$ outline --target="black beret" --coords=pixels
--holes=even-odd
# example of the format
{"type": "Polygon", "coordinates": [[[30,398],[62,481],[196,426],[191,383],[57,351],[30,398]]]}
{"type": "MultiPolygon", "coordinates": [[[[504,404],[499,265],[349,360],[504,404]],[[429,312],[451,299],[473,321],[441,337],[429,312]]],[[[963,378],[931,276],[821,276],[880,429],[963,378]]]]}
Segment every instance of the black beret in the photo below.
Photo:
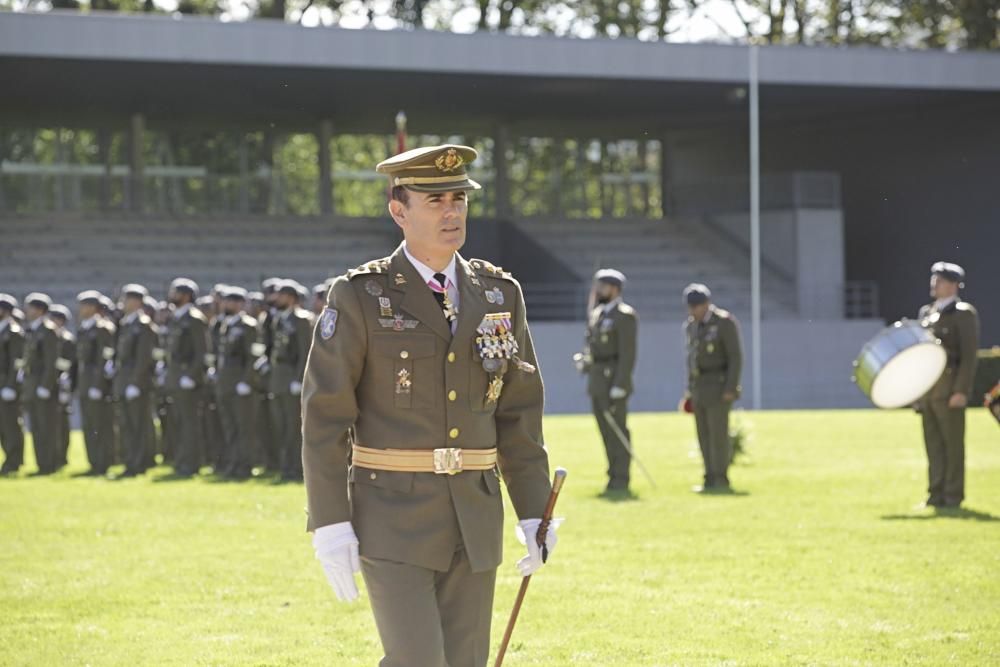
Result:
{"type": "Polygon", "coordinates": [[[623,288],[626,282],[626,276],[621,272],[614,269],[602,269],[597,271],[594,277],[595,281],[614,285],[620,288],[623,288]]]}
{"type": "Polygon", "coordinates": [[[709,302],[711,298],[711,292],[708,287],[703,284],[697,283],[691,283],[683,291],[684,300],[687,305],[699,305],[709,302]]]}
{"type": "Polygon", "coordinates": [[[199,290],[197,283],[187,278],[176,278],[170,285],[169,289],[187,293],[193,298],[197,297],[199,290]]]}
{"type": "Polygon", "coordinates": [[[51,308],[52,304],[51,298],[47,294],[34,292],[28,295],[25,299],[25,304],[41,308],[47,311],[51,308]]]}
{"type": "Polygon", "coordinates": [[[939,276],[951,282],[962,283],[965,277],[965,271],[960,265],[948,262],[940,261],[933,264],[931,268],[931,274],[939,276]]]}

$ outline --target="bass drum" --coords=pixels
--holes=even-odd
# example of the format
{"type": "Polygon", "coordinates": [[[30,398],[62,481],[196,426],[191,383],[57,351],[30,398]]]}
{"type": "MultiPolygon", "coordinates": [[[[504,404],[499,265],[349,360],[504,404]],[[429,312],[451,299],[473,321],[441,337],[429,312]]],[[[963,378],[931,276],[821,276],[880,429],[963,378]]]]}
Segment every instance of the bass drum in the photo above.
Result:
{"type": "Polygon", "coordinates": [[[904,320],[895,323],[880,332],[864,346],[854,364],[853,380],[878,408],[897,408],[911,405],[927,393],[941,377],[947,362],[947,355],[940,342],[931,332],[916,321],[904,320]]]}

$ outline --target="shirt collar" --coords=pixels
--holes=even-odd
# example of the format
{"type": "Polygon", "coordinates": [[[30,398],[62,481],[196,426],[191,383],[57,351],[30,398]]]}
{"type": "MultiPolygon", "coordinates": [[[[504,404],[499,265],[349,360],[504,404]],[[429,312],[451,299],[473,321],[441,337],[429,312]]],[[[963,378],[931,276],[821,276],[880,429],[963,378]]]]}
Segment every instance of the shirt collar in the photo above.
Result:
{"type": "Polygon", "coordinates": [[[173,315],[175,319],[180,319],[189,312],[193,304],[189,302],[180,307],[175,310],[173,315]]]}
{"type": "Polygon", "coordinates": [[[121,325],[128,325],[135,321],[139,317],[140,310],[136,310],[131,313],[126,315],[121,321],[121,325]]]}
{"type": "Polygon", "coordinates": [[[608,314],[618,306],[622,301],[622,297],[620,296],[614,299],[603,306],[603,313],[608,314]]]}
{"type": "Polygon", "coordinates": [[[41,327],[45,318],[44,316],[35,319],[34,321],[30,322],[28,326],[31,331],[37,331],[41,327]]]}
{"type": "Polygon", "coordinates": [[[80,326],[81,330],[88,330],[95,326],[97,321],[97,317],[96,315],[81,321],[80,326]]]}
{"type": "Polygon", "coordinates": [[[957,296],[953,296],[945,298],[936,300],[934,306],[934,310],[938,312],[942,311],[957,300],[957,296]]]}
{"type": "Polygon", "coordinates": [[[232,326],[240,321],[242,313],[237,313],[226,317],[225,322],[227,326],[232,326]]]}
{"type": "MultiPolygon", "coordinates": [[[[425,283],[433,282],[437,282],[434,276],[437,272],[432,269],[413,256],[404,241],[403,249],[406,257],[418,272],[425,283]]],[[[450,262],[444,270],[439,272],[444,274],[452,286],[457,286],[456,261],[456,256],[454,253],[450,262]]]]}
{"type": "Polygon", "coordinates": [[[9,321],[10,322],[12,318],[9,316],[1,320],[0,321],[0,332],[4,331],[9,325],[9,321]]]}

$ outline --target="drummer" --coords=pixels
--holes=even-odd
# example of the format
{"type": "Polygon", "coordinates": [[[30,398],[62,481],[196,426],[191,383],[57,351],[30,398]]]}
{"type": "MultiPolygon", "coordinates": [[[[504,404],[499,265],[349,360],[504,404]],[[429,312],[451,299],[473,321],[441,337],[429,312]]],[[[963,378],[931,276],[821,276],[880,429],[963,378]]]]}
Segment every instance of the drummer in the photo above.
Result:
{"type": "Polygon", "coordinates": [[[920,401],[918,407],[922,417],[924,438],[929,464],[929,495],[924,506],[938,508],[958,508],[964,499],[964,469],[965,409],[971,392],[977,359],[979,324],[977,312],[971,304],[960,299],[959,290],[964,287],[965,270],[956,264],[938,261],[931,268],[930,295],[935,301],[922,307],[919,314],[923,326],[931,330],[940,341],[947,354],[947,366],[940,379],[920,401]]]}

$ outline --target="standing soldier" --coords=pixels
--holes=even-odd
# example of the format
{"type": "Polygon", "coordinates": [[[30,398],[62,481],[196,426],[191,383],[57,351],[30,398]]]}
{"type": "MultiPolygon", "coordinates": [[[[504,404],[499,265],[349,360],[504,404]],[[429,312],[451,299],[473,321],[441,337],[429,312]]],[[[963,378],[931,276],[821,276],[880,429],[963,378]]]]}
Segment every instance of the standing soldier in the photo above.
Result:
{"type": "MultiPolygon", "coordinates": [[[[502,473],[530,553],[517,564],[523,576],[536,571],[544,561],[535,538],[550,490],[547,455],[542,440],[543,387],[526,321],[522,291],[511,275],[484,261],[465,261],[457,252],[465,241],[468,190],[480,189],[464,170],[477,154],[469,147],[447,145],[409,151],[380,164],[377,171],[388,174],[393,185],[390,212],[406,240],[391,256],[370,263],[336,279],[315,332],[305,380],[303,449],[309,516],[316,553],[337,596],[344,601],[357,598],[353,573],[363,571],[384,653],[382,665],[483,667],[488,657],[494,586],[502,549],[503,506],[499,480],[502,473]]],[[[549,553],[556,543],[553,525],[543,538],[549,553]]]]}
{"type": "Polygon", "coordinates": [[[125,467],[122,477],[133,477],[146,471],[150,458],[147,451],[152,419],[152,395],[154,366],[153,351],[156,346],[157,335],[152,322],[143,310],[143,302],[148,293],[144,285],[128,284],[122,288],[124,314],[119,324],[114,368],[113,391],[119,406],[119,427],[122,456],[125,467]]]}
{"type": "Polygon", "coordinates": [[[5,459],[0,469],[0,475],[17,473],[23,462],[23,452],[24,436],[19,403],[19,376],[23,367],[23,361],[25,338],[23,329],[13,316],[14,310],[18,308],[18,302],[12,295],[0,294],[0,446],[3,450],[5,459]]]}
{"type": "Polygon", "coordinates": [[[154,392],[155,410],[160,426],[160,438],[159,451],[164,465],[172,465],[175,448],[175,443],[172,404],[173,399],[166,390],[166,347],[168,343],[168,327],[173,314],[169,303],[161,300],[157,305],[156,315],[154,319],[157,333],[157,345],[153,354],[155,363],[154,374],[154,392]]]}
{"type": "Polygon", "coordinates": [[[69,309],[61,304],[53,304],[49,312],[49,316],[57,328],[57,334],[60,341],[57,368],[59,372],[59,431],[57,441],[57,468],[67,465],[71,431],[70,416],[72,412],[72,401],[73,393],[76,389],[78,371],[76,351],[76,336],[67,328],[73,317],[69,309]]]}
{"type": "Polygon", "coordinates": [[[22,395],[29,421],[39,475],[47,475],[56,471],[59,457],[59,405],[58,401],[59,375],[57,364],[60,352],[60,341],[55,324],[46,316],[52,304],[47,294],[31,293],[25,300],[28,323],[24,354],[24,380],[22,388],[22,395]]]}
{"type": "Polygon", "coordinates": [[[930,507],[959,508],[964,498],[965,448],[965,410],[972,390],[977,358],[979,323],[977,311],[970,303],[961,300],[958,290],[964,286],[965,269],[953,263],[937,262],[931,268],[931,296],[935,301],[923,307],[919,313],[923,326],[931,330],[941,343],[947,354],[947,364],[942,376],[919,403],[928,460],[929,494],[925,504],[930,507]]]}
{"type": "Polygon", "coordinates": [[[80,323],[77,335],[78,391],[81,410],[81,422],[90,469],[87,474],[93,476],[104,476],[111,464],[113,441],[113,410],[110,380],[104,375],[104,367],[107,361],[114,359],[116,327],[112,322],[100,315],[101,293],[94,291],[84,291],[77,296],[80,323]]]}
{"type": "Polygon", "coordinates": [[[281,475],[285,481],[302,481],[302,440],[301,395],[304,370],[309,351],[312,332],[312,322],[309,312],[299,308],[299,284],[291,280],[282,282],[277,291],[276,307],[280,310],[274,321],[274,336],[270,362],[269,392],[272,396],[272,422],[274,426],[274,434],[279,444],[281,475]]]}
{"type": "Polygon", "coordinates": [[[223,319],[221,315],[221,294],[229,287],[222,284],[215,284],[210,294],[197,299],[196,305],[205,317],[207,324],[208,337],[204,362],[205,366],[205,381],[199,391],[201,408],[204,457],[207,463],[215,470],[221,471],[223,467],[223,451],[224,435],[216,398],[216,377],[220,330],[223,319]]]}
{"type": "Polygon", "coordinates": [[[222,293],[224,313],[219,337],[218,368],[216,383],[217,402],[224,435],[223,464],[222,474],[237,479],[244,479],[250,476],[252,468],[254,411],[253,383],[254,359],[252,348],[256,340],[256,321],[245,313],[246,291],[238,287],[229,287],[222,293]]]}
{"type": "Polygon", "coordinates": [[[175,308],[169,328],[169,336],[167,352],[167,370],[165,386],[173,400],[175,442],[177,447],[174,462],[175,474],[182,476],[192,476],[199,471],[202,459],[201,427],[198,388],[204,382],[206,349],[208,340],[207,321],[203,313],[195,306],[198,290],[197,284],[187,278],[177,278],[171,285],[168,298],[175,308]]]}
{"type": "Polygon", "coordinates": [[[585,351],[574,357],[579,371],[587,373],[589,393],[593,410],[604,444],[608,461],[608,481],[605,494],[627,493],[629,489],[631,456],[630,432],[627,427],[628,399],[633,390],[633,376],[637,353],[638,316],[634,309],[623,302],[622,295],[626,279],[622,272],[612,269],[604,269],[595,273],[592,296],[594,307],[589,315],[585,351]]]}
{"type": "Polygon", "coordinates": [[[742,363],[741,341],[737,321],[730,313],[711,304],[711,291],[703,284],[692,283],[686,287],[683,293],[689,314],[686,324],[687,358],[688,376],[686,400],[690,399],[695,418],[697,433],[705,470],[703,484],[694,488],[696,492],[728,491],[730,487],[728,471],[732,455],[729,433],[729,415],[733,402],[740,396],[742,363]]]}
{"type": "Polygon", "coordinates": [[[249,315],[256,321],[256,342],[250,347],[254,359],[252,380],[254,407],[254,441],[256,449],[253,454],[254,463],[268,470],[278,470],[276,449],[272,433],[269,395],[268,391],[269,355],[270,349],[265,340],[271,341],[270,333],[264,331],[265,323],[270,318],[270,307],[263,292],[251,292],[248,296],[250,304],[249,315]]]}

